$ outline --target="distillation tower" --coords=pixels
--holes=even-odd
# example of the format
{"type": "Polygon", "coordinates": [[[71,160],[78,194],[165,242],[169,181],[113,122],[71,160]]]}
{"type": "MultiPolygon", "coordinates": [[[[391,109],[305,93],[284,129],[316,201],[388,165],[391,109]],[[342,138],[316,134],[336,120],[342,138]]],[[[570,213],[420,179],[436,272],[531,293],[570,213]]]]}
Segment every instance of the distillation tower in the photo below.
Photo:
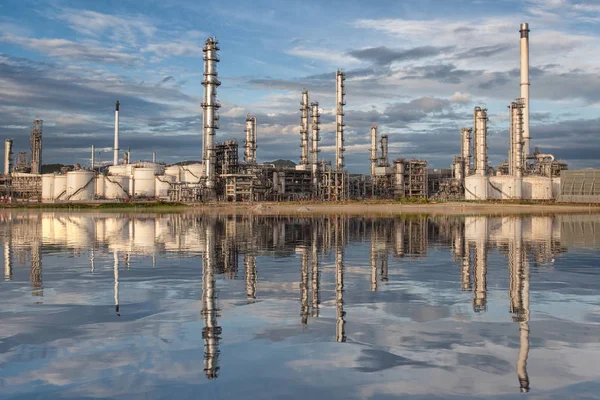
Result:
{"type": "Polygon", "coordinates": [[[33,129],[31,135],[31,174],[41,174],[42,158],[42,140],[43,120],[34,120],[33,129]]]}
{"type": "Polygon", "coordinates": [[[246,163],[256,163],[257,136],[257,121],[256,116],[251,116],[249,113],[246,118],[246,125],[245,132],[246,136],[245,143],[245,152],[244,157],[246,163]]]}
{"type": "Polygon", "coordinates": [[[204,102],[202,103],[204,124],[203,129],[205,148],[205,168],[206,188],[214,195],[216,176],[216,154],[215,139],[216,131],[219,127],[218,122],[219,116],[217,111],[220,106],[216,98],[217,88],[221,83],[218,79],[217,68],[217,63],[220,61],[217,53],[219,49],[218,42],[215,37],[207,39],[203,49],[205,65],[204,78],[202,83],[205,88],[204,102]]]}
{"type": "Polygon", "coordinates": [[[301,123],[300,127],[301,141],[301,151],[300,164],[301,168],[305,170],[308,169],[309,161],[309,99],[309,95],[307,90],[303,90],[302,95],[302,99],[300,111],[301,111],[301,123]]]}
{"type": "Polygon", "coordinates": [[[318,167],[319,159],[318,155],[320,151],[319,148],[319,144],[320,138],[319,134],[320,130],[320,123],[319,102],[314,102],[309,106],[311,107],[312,129],[312,148],[311,152],[312,154],[312,175],[313,189],[315,193],[318,193],[319,175],[319,169],[318,167]]]}

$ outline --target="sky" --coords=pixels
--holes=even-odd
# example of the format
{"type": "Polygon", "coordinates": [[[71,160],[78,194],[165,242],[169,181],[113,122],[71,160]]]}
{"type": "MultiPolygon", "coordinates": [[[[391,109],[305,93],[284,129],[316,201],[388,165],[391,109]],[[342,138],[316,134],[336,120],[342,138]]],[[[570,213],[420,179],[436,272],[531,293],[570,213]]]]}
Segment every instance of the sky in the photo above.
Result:
{"type": "Polygon", "coordinates": [[[346,72],[346,167],[350,172],[368,173],[371,124],[377,123],[380,134],[388,134],[390,158],[426,159],[432,167],[447,168],[460,150],[460,128],[472,125],[474,106],[488,107],[488,157],[493,166],[505,159],[508,148],[508,104],[519,95],[519,28],[522,21],[530,23],[531,103],[530,107],[532,145],[569,163],[570,169],[600,167],[600,62],[597,46],[600,35],[600,0],[449,0],[295,1],[154,1],[80,1],[58,0],[41,1],[3,0],[0,4],[0,139],[14,138],[14,152],[28,151],[33,119],[44,119],[43,162],[89,165],[92,144],[99,150],[95,160],[111,163],[114,123],[114,101],[120,100],[120,149],[131,148],[132,160],[149,160],[156,151],[158,160],[168,163],[201,159],[201,113],[203,68],[202,49],[207,36],[216,36],[220,45],[219,79],[220,123],[217,142],[236,138],[242,147],[246,113],[257,115],[259,163],[282,158],[299,162],[301,90],[308,89],[311,102],[318,101],[321,109],[321,157],[332,161],[335,153],[335,71],[340,68],[346,72]]]}

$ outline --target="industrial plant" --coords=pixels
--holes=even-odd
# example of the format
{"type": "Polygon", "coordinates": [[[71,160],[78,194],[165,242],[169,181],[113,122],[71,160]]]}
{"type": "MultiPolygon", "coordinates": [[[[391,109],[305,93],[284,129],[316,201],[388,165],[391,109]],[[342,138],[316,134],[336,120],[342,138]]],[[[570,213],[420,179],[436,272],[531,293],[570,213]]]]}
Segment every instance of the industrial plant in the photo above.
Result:
{"type": "Polygon", "coordinates": [[[451,160],[451,167],[446,169],[431,169],[427,161],[407,157],[390,160],[388,153],[390,137],[384,134],[379,136],[379,126],[373,125],[370,130],[371,146],[369,154],[370,174],[351,174],[345,168],[344,112],[346,89],[344,70],[335,72],[335,160],[319,158],[321,134],[319,103],[310,97],[307,89],[300,93],[300,163],[292,167],[258,162],[260,120],[249,113],[246,118],[243,162],[239,157],[239,145],[236,139],[219,141],[219,105],[217,90],[221,83],[218,78],[219,44],[215,37],[208,38],[203,49],[204,67],[202,114],[202,162],[184,162],[168,165],[158,162],[154,156],[152,162],[132,162],[130,149],[122,153],[119,144],[119,100],[115,105],[114,152],[112,165],[98,169],[94,161],[94,145],[89,169],[76,165],[58,173],[42,174],[42,120],[34,121],[31,136],[31,152],[20,152],[13,166],[13,140],[5,140],[4,174],[0,178],[0,193],[5,201],[29,201],[50,203],[155,200],[178,202],[241,202],[309,200],[318,201],[334,201],[413,198],[422,199],[509,200],[553,200],[575,202],[600,202],[600,187],[592,184],[598,172],[593,170],[569,171],[567,164],[533,147],[530,132],[529,87],[529,25],[523,22],[520,28],[520,96],[509,104],[509,148],[506,161],[494,168],[489,164],[487,154],[487,108],[479,106],[474,108],[472,124],[457,131],[457,138],[461,143],[461,152],[451,160]]]}

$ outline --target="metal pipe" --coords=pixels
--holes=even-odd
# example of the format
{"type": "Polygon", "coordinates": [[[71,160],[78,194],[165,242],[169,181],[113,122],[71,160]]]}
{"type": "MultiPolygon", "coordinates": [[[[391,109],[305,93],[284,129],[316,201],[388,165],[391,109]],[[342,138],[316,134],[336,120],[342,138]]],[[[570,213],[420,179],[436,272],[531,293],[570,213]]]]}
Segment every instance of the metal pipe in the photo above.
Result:
{"type": "Polygon", "coordinates": [[[372,124],[374,125],[371,128],[371,160],[370,158],[371,164],[371,176],[374,177],[377,164],[378,156],[377,158],[378,151],[377,147],[378,137],[378,128],[376,124],[372,124]]]}
{"type": "Polygon", "coordinates": [[[115,116],[114,139],[114,148],[113,161],[113,165],[118,165],[119,155],[119,110],[120,104],[118,100],[117,100],[115,104],[115,116]]]}
{"type": "Polygon", "coordinates": [[[344,127],[343,118],[344,114],[343,109],[345,102],[344,98],[345,94],[344,88],[345,74],[343,71],[338,70],[336,73],[336,165],[336,171],[342,171],[344,167],[344,127]]]}
{"type": "Polygon", "coordinates": [[[529,76],[529,28],[528,23],[522,23],[520,30],[520,75],[521,79],[520,86],[520,97],[524,99],[524,103],[525,109],[523,115],[523,137],[524,157],[527,158],[530,154],[530,124],[529,120],[530,114],[529,93],[530,89],[529,76]]]}
{"type": "Polygon", "coordinates": [[[320,122],[319,103],[314,101],[311,105],[312,129],[312,172],[313,186],[316,188],[318,185],[318,163],[319,143],[320,139],[319,135],[320,127],[320,122]]]}
{"type": "Polygon", "coordinates": [[[205,172],[207,189],[215,189],[215,170],[216,166],[215,131],[219,127],[217,122],[219,118],[217,111],[220,106],[216,98],[217,88],[221,83],[218,79],[216,66],[219,59],[217,52],[219,50],[218,41],[214,38],[209,37],[206,41],[203,51],[205,64],[204,79],[202,83],[205,88],[205,93],[204,102],[202,103],[204,124],[204,140],[206,148],[205,172]]]}
{"type": "Polygon", "coordinates": [[[302,94],[301,109],[301,124],[300,128],[301,140],[301,151],[300,164],[306,167],[309,163],[309,147],[308,140],[309,132],[308,134],[309,126],[308,128],[309,122],[308,123],[309,115],[309,96],[307,90],[303,90],[302,94]]]}
{"type": "Polygon", "coordinates": [[[474,111],[475,127],[475,131],[476,149],[475,147],[476,161],[475,169],[478,176],[487,176],[487,146],[486,142],[487,132],[487,109],[483,109],[480,107],[475,107],[474,111]]]}
{"type": "Polygon", "coordinates": [[[12,168],[12,155],[13,139],[6,139],[5,142],[4,164],[4,175],[9,175],[12,168]]]}

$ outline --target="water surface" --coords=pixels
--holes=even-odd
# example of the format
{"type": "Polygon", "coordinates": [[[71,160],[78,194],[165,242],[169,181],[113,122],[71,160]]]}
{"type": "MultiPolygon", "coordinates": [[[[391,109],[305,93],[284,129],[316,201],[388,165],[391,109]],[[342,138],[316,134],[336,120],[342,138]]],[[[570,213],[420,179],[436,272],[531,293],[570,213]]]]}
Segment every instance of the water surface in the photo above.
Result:
{"type": "Polygon", "coordinates": [[[249,216],[206,216],[190,214],[112,214],[3,212],[0,216],[0,242],[4,249],[4,280],[0,285],[0,397],[15,399],[50,398],[153,398],[260,399],[293,398],[328,399],[449,398],[600,398],[600,215],[430,217],[409,215],[388,218],[249,216]]]}

